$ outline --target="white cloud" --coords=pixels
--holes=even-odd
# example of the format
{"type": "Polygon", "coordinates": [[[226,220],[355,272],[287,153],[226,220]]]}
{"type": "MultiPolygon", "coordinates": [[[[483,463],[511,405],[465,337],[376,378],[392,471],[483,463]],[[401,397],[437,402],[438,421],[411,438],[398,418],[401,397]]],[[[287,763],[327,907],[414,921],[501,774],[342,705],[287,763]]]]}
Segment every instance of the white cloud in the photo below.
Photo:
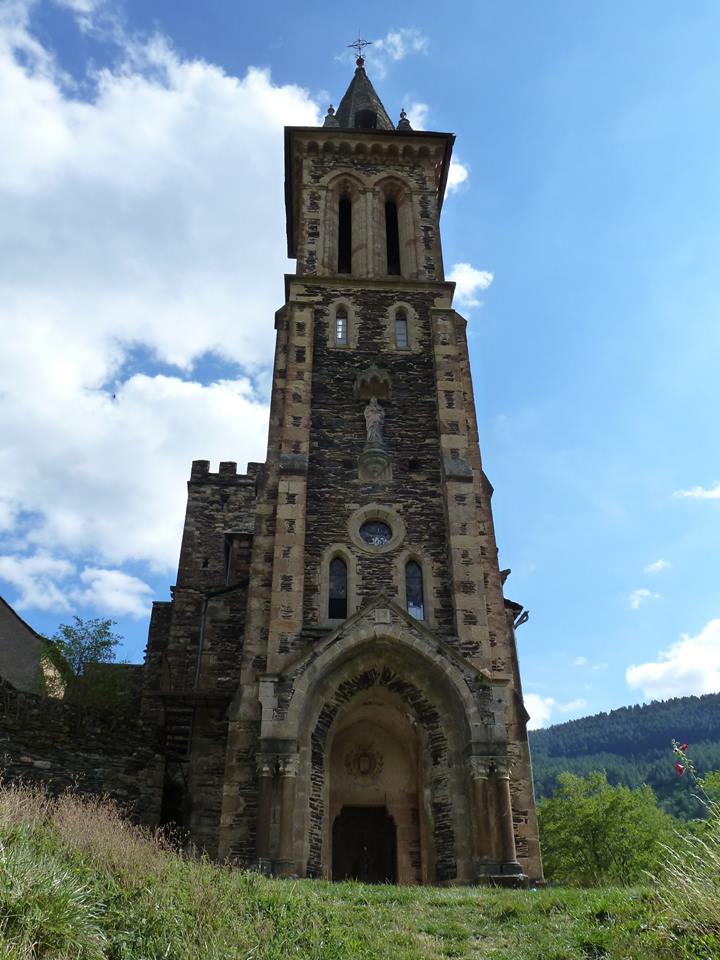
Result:
{"type": "Polygon", "coordinates": [[[660,595],[645,588],[640,588],[631,592],[628,598],[629,604],[631,609],[636,610],[640,608],[641,604],[650,599],[657,599],[660,595]]]}
{"type": "Polygon", "coordinates": [[[661,699],[689,695],[698,695],[720,691],[720,618],[708,622],[696,637],[682,634],[680,640],[667,650],[661,651],[655,661],[629,666],[626,672],[626,681],[631,688],[641,688],[645,699],[661,699]]]}
{"type": "Polygon", "coordinates": [[[582,667],[587,665],[589,661],[587,657],[583,656],[576,656],[573,661],[573,666],[578,667],[582,667]]]}
{"type": "Polygon", "coordinates": [[[63,590],[57,583],[73,575],[75,568],[69,561],[39,553],[30,557],[20,557],[9,555],[0,556],[0,579],[10,583],[17,591],[15,605],[20,609],[31,607],[45,611],[66,611],[71,608],[63,590]]]}
{"type": "Polygon", "coordinates": [[[0,580],[12,585],[17,592],[14,602],[18,609],[32,608],[49,612],[67,612],[82,607],[90,607],[108,615],[144,616],[149,612],[152,589],[140,579],[119,570],[87,567],[78,574],[75,565],[66,559],[40,552],[30,556],[0,555],[0,580]],[[77,578],[82,587],[74,586],[77,578]]]}
{"type": "MultiPolygon", "coordinates": [[[[283,165],[283,125],[319,123],[317,106],[300,87],[274,85],[268,72],[251,68],[240,80],[205,62],[181,58],[162,39],[121,41],[117,66],[96,72],[94,94],[84,101],[28,27],[27,6],[17,3],[0,9],[0,130],[13,130],[0,151],[0,326],[3,348],[0,354],[0,522],[7,554],[20,537],[51,555],[66,552],[78,570],[139,560],[160,571],[176,564],[185,498],[184,482],[192,459],[264,459],[267,407],[251,383],[264,381],[274,342],[273,314],[283,297],[282,276],[289,266],[284,254],[283,165]],[[197,376],[193,365],[210,354],[229,365],[227,379],[197,376]],[[136,372],[150,361],[166,365],[151,375],[136,372]]],[[[71,571],[22,555],[0,568],[0,576],[17,588],[21,605],[66,610],[71,585],[57,586],[71,571]]],[[[142,603],[142,589],[115,579],[115,602],[130,612],[142,603]]],[[[113,596],[107,575],[79,588],[86,597],[113,596]]],[[[91,2],[65,0],[76,13],[88,13],[91,2]]]]}
{"type": "Polygon", "coordinates": [[[407,109],[408,119],[413,129],[419,131],[426,129],[426,123],[429,112],[429,105],[425,103],[412,101],[407,109]]]}
{"type": "Polygon", "coordinates": [[[546,725],[549,721],[556,703],[552,697],[543,697],[539,694],[529,693],[524,695],[524,701],[525,707],[530,717],[528,724],[528,729],[538,729],[546,725]]]}
{"type": "Polygon", "coordinates": [[[87,14],[94,12],[101,4],[104,0],[53,0],[57,5],[71,10],[76,13],[87,14]]]}
{"type": "Polygon", "coordinates": [[[706,488],[698,485],[688,489],[679,490],[675,492],[674,496],[678,497],[708,500],[715,500],[720,499],[720,481],[714,487],[706,488]]]}
{"type": "Polygon", "coordinates": [[[671,564],[670,562],[662,559],[660,559],[647,565],[644,569],[644,573],[649,574],[658,573],[670,568],[671,564]]]}
{"type": "Polygon", "coordinates": [[[148,613],[152,596],[152,589],[140,579],[118,570],[87,568],[79,576],[86,589],[74,592],[73,599],[78,603],[98,609],[109,615],[129,615],[135,617],[143,617],[148,613]]]}
{"type": "MultiPolygon", "coordinates": [[[[460,186],[468,180],[469,174],[469,168],[456,158],[452,158],[451,161],[448,174],[447,187],[448,192],[451,193],[459,189],[460,186]]],[[[456,265],[459,266],[468,266],[466,265],[456,265]]]]}
{"type": "Polygon", "coordinates": [[[587,707],[587,700],[580,698],[576,698],[561,704],[552,697],[544,697],[538,694],[528,693],[524,695],[524,703],[529,716],[528,729],[538,729],[549,724],[553,715],[556,711],[565,714],[577,713],[587,707]]]}
{"type": "MultiPolygon", "coordinates": [[[[387,74],[390,64],[398,62],[410,55],[426,54],[429,47],[429,39],[413,26],[390,30],[384,37],[373,40],[371,46],[366,47],[364,53],[367,69],[372,78],[382,80],[387,74]]],[[[344,60],[354,59],[356,55],[355,51],[351,51],[340,58],[344,60]]]]}
{"type": "Polygon", "coordinates": [[[493,281],[494,276],[491,272],[477,269],[466,263],[455,263],[448,275],[447,279],[456,283],[456,290],[455,295],[459,305],[468,308],[480,306],[481,302],[477,297],[477,293],[488,288],[493,281]]]}
{"type": "Polygon", "coordinates": [[[562,713],[575,713],[587,707],[587,701],[582,698],[577,698],[560,705],[559,708],[562,713]]]}

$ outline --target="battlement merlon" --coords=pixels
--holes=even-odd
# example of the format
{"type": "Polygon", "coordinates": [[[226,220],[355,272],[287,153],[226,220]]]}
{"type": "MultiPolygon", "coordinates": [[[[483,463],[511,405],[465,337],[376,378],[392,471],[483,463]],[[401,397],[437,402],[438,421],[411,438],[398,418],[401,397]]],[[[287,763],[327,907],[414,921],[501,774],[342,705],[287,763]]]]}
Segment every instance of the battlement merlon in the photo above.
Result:
{"type": "Polygon", "coordinates": [[[254,485],[259,472],[265,464],[254,462],[248,462],[246,473],[237,473],[237,461],[221,461],[217,472],[210,471],[210,460],[193,460],[189,483],[197,482],[223,484],[254,485]]]}

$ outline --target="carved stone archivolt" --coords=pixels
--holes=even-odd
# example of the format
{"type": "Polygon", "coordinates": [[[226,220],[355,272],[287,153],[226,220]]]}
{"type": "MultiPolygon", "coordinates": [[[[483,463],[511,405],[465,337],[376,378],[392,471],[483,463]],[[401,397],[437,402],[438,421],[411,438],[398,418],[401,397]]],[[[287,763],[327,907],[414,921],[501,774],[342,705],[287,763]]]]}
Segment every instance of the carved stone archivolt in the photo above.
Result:
{"type": "Polygon", "coordinates": [[[384,764],[384,757],[371,742],[366,744],[359,744],[351,749],[345,756],[345,767],[347,774],[360,784],[370,784],[377,780],[382,772],[384,764]]]}

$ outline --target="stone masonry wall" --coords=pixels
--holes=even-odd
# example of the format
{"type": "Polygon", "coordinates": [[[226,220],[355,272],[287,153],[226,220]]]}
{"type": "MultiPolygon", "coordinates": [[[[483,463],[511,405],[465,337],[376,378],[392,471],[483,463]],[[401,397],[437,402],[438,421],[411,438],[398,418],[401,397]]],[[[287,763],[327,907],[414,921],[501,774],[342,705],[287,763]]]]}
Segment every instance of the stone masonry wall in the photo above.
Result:
{"type": "Polygon", "coordinates": [[[84,710],[57,700],[17,691],[4,681],[0,681],[0,769],[6,780],[44,783],[53,794],[69,789],[87,794],[109,794],[137,821],[150,824],[158,823],[161,798],[163,763],[157,744],[151,741],[144,727],[139,723],[116,718],[112,714],[84,710]]]}
{"type": "Polygon", "coordinates": [[[430,311],[436,294],[427,290],[403,290],[401,294],[383,287],[351,286],[306,289],[317,296],[307,513],[305,623],[322,624],[327,612],[319,609],[320,581],[328,572],[320,567],[324,552],[334,543],[342,543],[355,555],[357,567],[357,606],[381,591],[398,600],[396,569],[397,553],[405,549],[420,549],[431,565],[434,592],[424,600],[435,624],[445,635],[455,632],[447,566],[447,535],[443,508],[441,466],[431,346],[430,311]],[[387,372],[391,381],[391,399],[380,401],[385,413],[384,438],[394,474],[389,482],[374,483],[358,479],[358,459],[366,439],[364,410],[367,400],[353,398],[353,383],[357,375],[373,364],[387,372]],[[405,523],[406,536],[395,552],[371,555],[354,547],[348,535],[348,519],[355,510],[375,501],[395,510],[405,523]],[[400,302],[410,305],[415,312],[415,350],[398,351],[388,342],[387,332],[389,311],[400,302]],[[332,304],[340,298],[353,304],[357,346],[349,350],[334,349],[328,344],[333,316],[332,304]]]}

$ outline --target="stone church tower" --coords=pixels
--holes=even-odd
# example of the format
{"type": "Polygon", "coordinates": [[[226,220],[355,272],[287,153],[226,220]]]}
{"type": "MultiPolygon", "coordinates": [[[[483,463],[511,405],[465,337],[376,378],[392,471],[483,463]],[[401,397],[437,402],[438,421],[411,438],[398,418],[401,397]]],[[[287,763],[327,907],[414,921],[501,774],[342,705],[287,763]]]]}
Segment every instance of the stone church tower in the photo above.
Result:
{"type": "Polygon", "coordinates": [[[200,459],[192,467],[178,575],[171,602],[154,604],[147,654],[143,717],[164,738],[165,772],[162,820],[179,824],[194,842],[212,854],[278,874],[413,883],[521,882],[542,876],[514,627],[522,608],[504,599],[491,513],[492,488],[482,470],[464,320],[452,308],[454,285],[444,279],[439,220],[454,138],[451,134],[413,131],[403,111],[395,127],[369,81],[361,56],[348,91],[320,128],[288,127],[285,132],[287,240],[298,271],[286,277],[286,302],[274,317],[277,332],[267,460],[238,475],[234,462],[221,463],[216,474],[200,459]]]}

